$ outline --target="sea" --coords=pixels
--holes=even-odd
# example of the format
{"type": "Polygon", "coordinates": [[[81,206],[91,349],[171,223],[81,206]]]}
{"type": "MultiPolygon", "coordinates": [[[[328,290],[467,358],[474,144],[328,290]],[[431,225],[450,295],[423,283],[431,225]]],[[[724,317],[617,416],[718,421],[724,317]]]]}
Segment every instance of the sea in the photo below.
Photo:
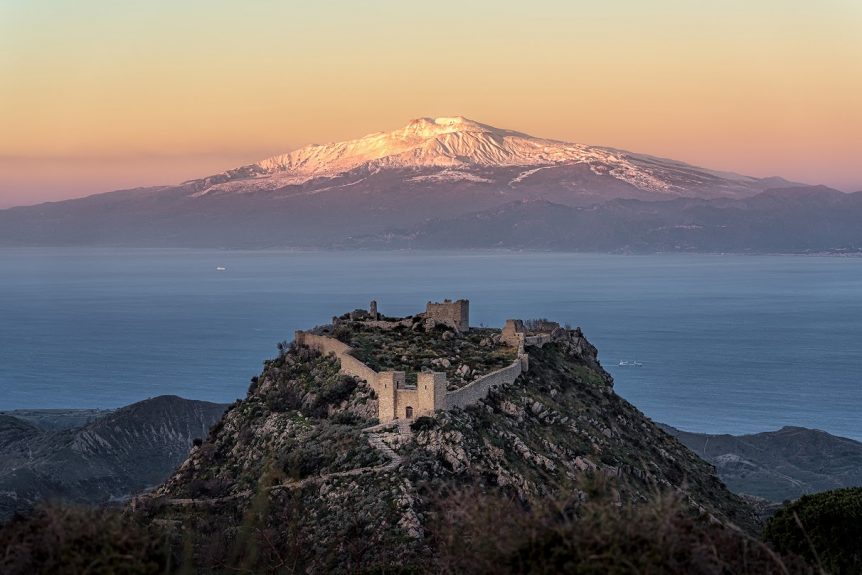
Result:
{"type": "Polygon", "coordinates": [[[862,441],[862,258],[829,256],[717,255],[611,255],[514,252],[334,252],[149,249],[31,248],[0,250],[0,410],[24,408],[113,408],[162,394],[227,403],[245,396],[250,378],[260,372],[263,360],[276,355],[276,343],[291,340],[294,331],[329,322],[332,316],[378,301],[382,313],[396,317],[422,311],[428,300],[469,298],[472,325],[501,326],[507,318],[546,318],[581,328],[598,350],[603,365],[614,377],[616,391],[653,419],[688,431],[739,434],[773,430],[789,425],[810,427],[862,441]]]}

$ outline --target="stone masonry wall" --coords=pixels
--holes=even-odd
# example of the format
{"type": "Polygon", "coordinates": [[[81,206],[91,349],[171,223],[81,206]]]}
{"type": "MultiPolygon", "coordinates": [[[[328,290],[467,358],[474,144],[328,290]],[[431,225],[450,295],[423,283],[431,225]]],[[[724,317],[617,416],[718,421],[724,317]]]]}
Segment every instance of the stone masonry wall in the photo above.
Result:
{"type": "Polygon", "coordinates": [[[501,341],[514,348],[519,348],[523,342],[525,330],[522,320],[518,320],[510,319],[506,321],[501,333],[501,341]]]}
{"type": "Polygon", "coordinates": [[[381,423],[390,421],[398,416],[398,389],[399,385],[403,386],[405,379],[405,372],[381,372],[378,377],[378,386],[377,390],[378,398],[378,418],[381,423]]]}
{"type": "Polygon", "coordinates": [[[546,344],[552,341],[552,334],[537,334],[539,335],[525,336],[524,341],[524,346],[535,346],[541,348],[546,344]]]}
{"type": "Polygon", "coordinates": [[[437,409],[445,409],[445,403],[447,384],[446,374],[441,372],[423,372],[417,374],[417,398],[419,415],[430,415],[437,409]]]}
{"type": "Polygon", "coordinates": [[[413,408],[413,419],[423,415],[430,415],[434,410],[422,412],[418,407],[419,402],[417,390],[415,389],[398,389],[396,397],[396,406],[395,411],[397,419],[406,419],[406,409],[408,406],[413,408]]]}
{"type": "Polygon", "coordinates": [[[300,331],[296,331],[295,336],[295,341],[300,344],[317,349],[323,354],[333,353],[340,362],[342,372],[366,381],[377,392],[377,373],[369,367],[351,355],[352,348],[339,340],[326,336],[321,336],[300,331]]]}
{"type": "MultiPolygon", "coordinates": [[[[520,351],[518,358],[510,365],[488,374],[455,391],[446,393],[447,382],[445,373],[435,372],[417,373],[417,389],[408,389],[404,387],[406,373],[389,371],[378,373],[351,355],[352,347],[334,338],[298,331],[294,334],[296,343],[318,349],[323,354],[333,353],[341,365],[341,372],[367,381],[377,394],[379,403],[378,416],[381,423],[406,417],[406,406],[413,407],[413,418],[431,414],[437,409],[463,408],[487,397],[490,390],[498,386],[513,383],[528,367],[528,356],[520,351]]],[[[535,344],[542,346],[545,342],[543,338],[535,344]]]]}
{"type": "Polygon", "coordinates": [[[522,362],[520,358],[508,366],[484,376],[459,389],[446,394],[445,408],[450,409],[456,407],[463,408],[487,397],[488,393],[491,389],[500,385],[513,383],[522,372],[522,362]]]}
{"type": "Polygon", "coordinates": [[[426,308],[425,317],[450,326],[459,331],[467,331],[469,328],[469,300],[465,300],[461,299],[453,302],[445,299],[443,303],[427,302],[426,308]]]}

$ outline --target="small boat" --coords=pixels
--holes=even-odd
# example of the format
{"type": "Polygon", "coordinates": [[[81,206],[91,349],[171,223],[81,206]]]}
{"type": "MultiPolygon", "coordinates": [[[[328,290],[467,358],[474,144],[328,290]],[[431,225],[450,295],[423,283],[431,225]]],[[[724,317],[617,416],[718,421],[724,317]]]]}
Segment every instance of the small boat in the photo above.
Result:
{"type": "Polygon", "coordinates": [[[226,271],[227,268],[226,267],[218,266],[216,269],[216,271],[226,271]]]}
{"type": "Polygon", "coordinates": [[[643,365],[644,364],[638,361],[620,361],[618,365],[624,367],[642,367],[643,365]]]}

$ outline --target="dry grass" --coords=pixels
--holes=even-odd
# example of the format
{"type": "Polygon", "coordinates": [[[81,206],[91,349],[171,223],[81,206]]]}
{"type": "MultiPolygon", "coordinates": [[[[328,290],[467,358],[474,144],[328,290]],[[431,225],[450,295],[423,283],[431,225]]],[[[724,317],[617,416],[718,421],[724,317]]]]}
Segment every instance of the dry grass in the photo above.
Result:
{"type": "Polygon", "coordinates": [[[498,573],[546,573],[609,574],[656,573],[675,575],[763,574],[788,575],[814,572],[800,558],[781,557],[764,544],[735,530],[692,512],[675,494],[656,494],[649,503],[638,505],[618,505],[609,497],[595,497],[584,503],[578,502],[578,496],[534,502],[528,505],[497,495],[483,494],[468,490],[450,496],[440,502],[440,512],[434,530],[439,557],[436,567],[441,573],[498,573]]]}

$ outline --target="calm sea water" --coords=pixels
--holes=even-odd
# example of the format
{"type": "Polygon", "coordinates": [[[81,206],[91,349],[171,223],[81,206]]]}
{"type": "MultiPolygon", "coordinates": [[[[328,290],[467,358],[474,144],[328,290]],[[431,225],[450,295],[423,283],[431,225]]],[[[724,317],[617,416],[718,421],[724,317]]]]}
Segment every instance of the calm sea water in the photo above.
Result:
{"type": "Polygon", "coordinates": [[[783,425],[806,425],[862,440],[862,259],[830,257],[752,256],[624,256],[516,253],[325,253],[158,250],[0,249],[0,409],[63,407],[114,407],[165,393],[226,403],[245,394],[249,378],[259,372],[262,360],[273,355],[278,341],[291,339],[293,330],[327,322],[332,315],[378,300],[382,312],[399,316],[422,310],[427,299],[469,297],[472,323],[500,326],[507,317],[548,318],[582,327],[616,380],[616,390],[656,420],[694,431],[743,433],[775,429],[783,425]],[[643,362],[643,367],[619,367],[626,360],[643,362]]]}

